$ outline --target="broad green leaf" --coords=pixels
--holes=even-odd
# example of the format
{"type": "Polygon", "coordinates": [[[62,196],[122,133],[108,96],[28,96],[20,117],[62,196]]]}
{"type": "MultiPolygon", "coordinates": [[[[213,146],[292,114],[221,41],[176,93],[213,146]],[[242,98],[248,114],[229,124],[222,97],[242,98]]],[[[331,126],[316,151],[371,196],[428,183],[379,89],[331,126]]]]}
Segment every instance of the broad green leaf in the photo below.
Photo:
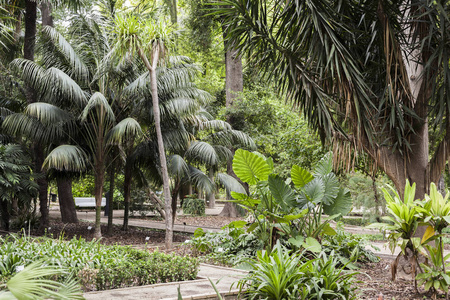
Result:
{"type": "Polygon", "coordinates": [[[295,246],[299,248],[303,245],[304,241],[304,237],[300,236],[295,236],[297,237],[293,238],[292,237],[288,239],[288,242],[295,246]]]}
{"type": "Polygon", "coordinates": [[[331,227],[329,223],[328,223],[323,227],[322,232],[323,235],[327,235],[332,236],[337,234],[337,232],[331,227]]]}
{"type": "Polygon", "coordinates": [[[194,231],[194,237],[200,237],[205,235],[205,231],[201,228],[200,227],[198,228],[194,231]]]}
{"type": "Polygon", "coordinates": [[[292,181],[297,188],[301,188],[314,179],[313,175],[311,173],[297,165],[294,165],[291,170],[291,175],[292,181]]]}
{"type": "Polygon", "coordinates": [[[230,191],[232,192],[230,193],[233,198],[237,200],[244,200],[250,197],[247,194],[235,192],[234,191],[230,191]]]}
{"type": "Polygon", "coordinates": [[[317,164],[314,170],[314,174],[320,176],[324,176],[332,172],[333,161],[333,157],[331,152],[328,152],[317,164]]]}
{"type": "Polygon", "coordinates": [[[323,179],[325,187],[325,192],[323,200],[324,205],[329,205],[333,203],[339,192],[340,185],[338,179],[337,179],[335,174],[331,173],[327,174],[327,175],[323,176],[323,179]]]}
{"type": "Polygon", "coordinates": [[[238,149],[235,154],[233,160],[233,170],[238,177],[243,181],[249,183],[250,185],[255,184],[259,181],[267,180],[268,176],[271,172],[270,167],[264,159],[256,154],[250,152],[242,149],[238,149]]]}
{"type": "Polygon", "coordinates": [[[305,243],[304,241],[303,246],[305,249],[315,253],[317,253],[321,252],[322,248],[319,242],[315,239],[311,237],[308,237],[305,239],[305,243]]]}
{"type": "Polygon", "coordinates": [[[258,226],[258,222],[255,222],[251,224],[247,230],[247,232],[251,232],[255,230],[258,226]]]}
{"type": "Polygon", "coordinates": [[[286,184],[282,178],[276,175],[272,174],[268,177],[268,183],[270,191],[275,200],[286,210],[290,207],[296,207],[296,198],[294,193],[292,189],[286,184]]]}
{"type": "Polygon", "coordinates": [[[323,208],[324,213],[329,215],[340,214],[343,216],[347,215],[351,210],[353,202],[351,197],[350,190],[341,188],[336,198],[335,199],[334,203],[333,203],[329,205],[324,205],[323,208]]]}
{"type": "Polygon", "coordinates": [[[303,192],[307,195],[311,202],[312,202],[316,204],[321,202],[325,194],[325,186],[323,180],[320,178],[315,178],[310,182],[304,186],[303,192]]]}
{"type": "Polygon", "coordinates": [[[432,226],[428,226],[422,238],[421,243],[422,244],[427,241],[433,236],[434,236],[435,232],[434,228],[432,226]]]}
{"type": "Polygon", "coordinates": [[[233,228],[242,228],[246,226],[247,222],[242,220],[237,220],[239,221],[233,221],[231,222],[227,225],[224,227],[233,228]]]}

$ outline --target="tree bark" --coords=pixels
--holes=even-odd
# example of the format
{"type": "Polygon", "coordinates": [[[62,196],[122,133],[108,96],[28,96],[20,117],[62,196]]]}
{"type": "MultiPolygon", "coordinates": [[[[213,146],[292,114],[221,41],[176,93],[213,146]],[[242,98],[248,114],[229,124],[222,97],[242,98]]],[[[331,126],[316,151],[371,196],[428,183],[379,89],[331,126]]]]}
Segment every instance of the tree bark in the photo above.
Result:
{"type": "Polygon", "coordinates": [[[162,136],[158,92],[157,84],[156,69],[159,58],[159,45],[153,48],[153,58],[152,65],[150,65],[148,60],[141,49],[138,50],[139,55],[150,73],[153,111],[156,131],[161,171],[163,179],[163,189],[165,205],[165,216],[166,214],[165,222],[166,226],[165,243],[166,250],[171,249],[173,241],[173,228],[172,211],[170,186],[165,150],[162,136]]]}
{"type": "Polygon", "coordinates": [[[63,223],[78,223],[77,214],[72,192],[72,180],[67,177],[57,177],[57,181],[58,195],[60,207],[61,219],[63,223]]]}
{"type": "Polygon", "coordinates": [[[1,224],[1,228],[6,231],[9,231],[10,214],[9,209],[9,204],[7,200],[0,200],[0,210],[1,218],[0,220],[1,224]]]}
{"type": "MultiPolygon", "coordinates": [[[[37,6],[37,2],[32,0],[26,0],[25,17],[25,26],[24,49],[24,58],[30,60],[34,61],[35,48],[36,36],[37,6]]],[[[28,98],[28,102],[30,102],[28,98]]]]}
{"type": "MultiPolygon", "coordinates": [[[[209,208],[214,208],[215,206],[215,192],[212,192],[207,195],[208,205],[209,208]]],[[[214,181],[214,169],[212,168],[210,168],[208,174],[209,178],[213,183],[214,181]]]]}
{"type": "Polygon", "coordinates": [[[41,14],[42,18],[42,25],[45,26],[49,26],[53,27],[52,7],[51,3],[46,1],[42,1],[40,5],[41,14]]]}
{"type": "Polygon", "coordinates": [[[101,205],[103,193],[104,173],[104,165],[102,160],[101,159],[97,159],[97,161],[95,165],[95,189],[96,211],[95,225],[94,238],[98,239],[102,237],[101,228],[101,205]]]}
{"type": "Polygon", "coordinates": [[[123,230],[127,231],[128,230],[129,210],[131,198],[131,178],[132,174],[131,170],[131,166],[129,162],[128,158],[125,164],[124,177],[124,215],[123,226],[123,230]]]}
{"type": "Polygon", "coordinates": [[[110,168],[109,179],[109,183],[110,183],[109,187],[108,200],[107,198],[108,204],[108,209],[107,213],[108,217],[107,232],[108,235],[111,235],[113,232],[113,215],[114,199],[115,179],[115,167],[113,163],[111,163],[110,168]]]}

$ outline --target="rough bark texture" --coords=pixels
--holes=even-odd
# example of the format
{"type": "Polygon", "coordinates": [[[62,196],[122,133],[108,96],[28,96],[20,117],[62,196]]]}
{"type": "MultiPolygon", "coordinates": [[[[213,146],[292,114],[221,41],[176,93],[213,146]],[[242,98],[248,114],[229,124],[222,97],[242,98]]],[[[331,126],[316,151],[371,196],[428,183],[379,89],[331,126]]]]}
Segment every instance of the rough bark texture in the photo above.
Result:
{"type": "Polygon", "coordinates": [[[131,178],[132,174],[131,170],[131,166],[128,160],[127,161],[125,165],[124,176],[124,215],[123,226],[123,230],[127,231],[128,230],[129,210],[131,198],[131,178]]]}
{"type": "Polygon", "coordinates": [[[52,7],[52,6],[50,2],[43,1],[42,3],[41,1],[40,7],[42,19],[42,25],[45,26],[49,26],[53,27],[52,7]]]}
{"type": "Polygon", "coordinates": [[[237,55],[237,50],[230,50],[225,53],[226,73],[226,106],[227,108],[232,106],[234,101],[239,95],[243,90],[243,76],[242,61],[241,57],[237,55]]]}
{"type": "Polygon", "coordinates": [[[58,196],[60,207],[61,219],[63,223],[78,223],[77,214],[72,192],[72,180],[67,177],[58,177],[57,180],[58,196]]]}

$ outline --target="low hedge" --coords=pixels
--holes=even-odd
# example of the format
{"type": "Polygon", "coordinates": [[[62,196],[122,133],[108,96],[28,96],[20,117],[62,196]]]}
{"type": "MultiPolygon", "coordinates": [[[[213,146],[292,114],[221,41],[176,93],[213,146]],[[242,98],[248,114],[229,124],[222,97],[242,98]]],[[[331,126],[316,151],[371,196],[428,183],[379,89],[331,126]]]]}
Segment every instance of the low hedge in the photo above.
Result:
{"type": "MultiPolygon", "coordinates": [[[[25,236],[10,236],[6,238],[0,238],[0,283],[5,282],[16,273],[16,268],[20,266],[26,266],[37,260],[44,260],[49,264],[66,269],[77,277],[84,290],[100,290],[167,282],[191,280],[197,277],[199,263],[197,259],[189,257],[182,257],[171,254],[167,254],[156,251],[151,253],[147,251],[135,249],[125,246],[108,246],[100,244],[96,241],[88,242],[83,239],[73,239],[68,241],[45,238],[33,238],[25,236]]],[[[67,278],[61,277],[56,279],[62,282],[67,278]]]]}

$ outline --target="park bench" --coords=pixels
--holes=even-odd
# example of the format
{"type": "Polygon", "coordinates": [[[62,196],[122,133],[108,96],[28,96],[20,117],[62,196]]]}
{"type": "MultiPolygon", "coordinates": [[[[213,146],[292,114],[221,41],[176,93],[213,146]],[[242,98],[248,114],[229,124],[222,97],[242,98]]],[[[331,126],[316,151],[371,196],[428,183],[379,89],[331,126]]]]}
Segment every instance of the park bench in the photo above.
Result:
{"type": "MultiPolygon", "coordinates": [[[[75,197],[75,204],[76,206],[81,208],[94,207],[96,206],[95,198],[93,197],[75,197]]],[[[106,198],[102,198],[101,205],[101,207],[104,207],[106,204],[106,198]]]]}

